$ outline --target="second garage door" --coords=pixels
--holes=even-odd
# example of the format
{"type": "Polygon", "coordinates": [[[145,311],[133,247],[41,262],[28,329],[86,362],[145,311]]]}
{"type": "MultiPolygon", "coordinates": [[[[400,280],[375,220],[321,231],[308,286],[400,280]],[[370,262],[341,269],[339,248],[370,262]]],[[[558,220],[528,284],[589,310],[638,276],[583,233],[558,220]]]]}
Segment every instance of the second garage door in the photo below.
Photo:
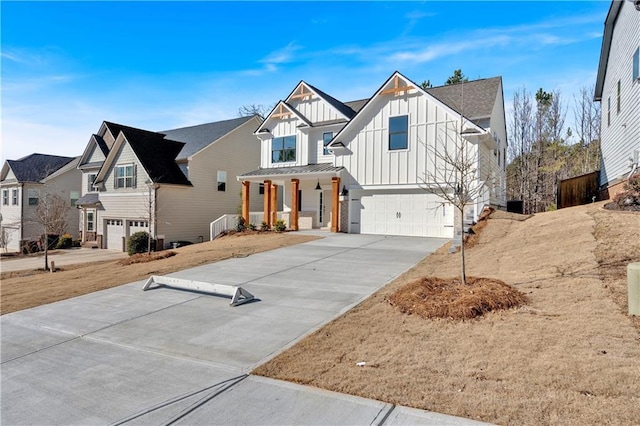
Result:
{"type": "Polygon", "coordinates": [[[436,195],[422,192],[406,193],[363,192],[360,196],[360,203],[351,203],[361,207],[359,220],[361,233],[370,234],[396,235],[453,238],[453,230],[454,208],[449,203],[445,203],[436,195]]]}

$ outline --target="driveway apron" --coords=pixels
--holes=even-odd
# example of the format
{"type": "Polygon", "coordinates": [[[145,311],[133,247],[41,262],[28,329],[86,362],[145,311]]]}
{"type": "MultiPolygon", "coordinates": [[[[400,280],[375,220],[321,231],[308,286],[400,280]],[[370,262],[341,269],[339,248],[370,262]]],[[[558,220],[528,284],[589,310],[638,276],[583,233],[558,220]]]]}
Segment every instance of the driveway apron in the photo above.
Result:
{"type": "Polygon", "coordinates": [[[228,298],[163,287],[143,292],[141,281],[67,300],[1,316],[1,421],[3,425],[26,424],[366,424],[471,424],[469,420],[427,412],[250,375],[251,370],[357,304],[447,241],[439,239],[341,234],[323,234],[325,238],[307,243],[188,269],[171,275],[175,277],[224,284],[240,285],[255,295],[258,301],[230,308],[228,298]]]}

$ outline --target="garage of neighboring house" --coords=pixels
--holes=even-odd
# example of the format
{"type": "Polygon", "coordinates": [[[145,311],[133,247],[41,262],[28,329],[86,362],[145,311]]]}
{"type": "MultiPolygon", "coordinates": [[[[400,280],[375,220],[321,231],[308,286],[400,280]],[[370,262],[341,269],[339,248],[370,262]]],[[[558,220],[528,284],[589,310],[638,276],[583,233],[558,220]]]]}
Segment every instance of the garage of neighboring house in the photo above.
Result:
{"type": "Polygon", "coordinates": [[[107,249],[113,250],[126,251],[126,242],[131,235],[140,231],[149,232],[149,228],[148,221],[141,220],[106,219],[107,249]]]}
{"type": "Polygon", "coordinates": [[[417,190],[402,193],[391,191],[353,191],[350,198],[349,213],[350,232],[354,233],[371,234],[434,237],[452,238],[454,231],[454,207],[436,195],[417,190]]]}
{"type": "Polygon", "coordinates": [[[122,219],[106,219],[106,238],[107,244],[106,248],[111,250],[115,250],[124,251],[124,238],[125,234],[124,227],[124,223],[122,219]]]}

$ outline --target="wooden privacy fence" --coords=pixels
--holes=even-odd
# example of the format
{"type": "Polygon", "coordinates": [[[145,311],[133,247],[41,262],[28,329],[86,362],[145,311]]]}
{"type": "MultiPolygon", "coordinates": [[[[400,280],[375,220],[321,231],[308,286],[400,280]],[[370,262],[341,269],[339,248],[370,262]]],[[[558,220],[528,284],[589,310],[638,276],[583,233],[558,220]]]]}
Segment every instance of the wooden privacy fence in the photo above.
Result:
{"type": "Polygon", "coordinates": [[[557,205],[558,209],[574,206],[587,204],[597,200],[599,185],[599,171],[564,180],[560,181],[558,185],[557,196],[557,205]]]}

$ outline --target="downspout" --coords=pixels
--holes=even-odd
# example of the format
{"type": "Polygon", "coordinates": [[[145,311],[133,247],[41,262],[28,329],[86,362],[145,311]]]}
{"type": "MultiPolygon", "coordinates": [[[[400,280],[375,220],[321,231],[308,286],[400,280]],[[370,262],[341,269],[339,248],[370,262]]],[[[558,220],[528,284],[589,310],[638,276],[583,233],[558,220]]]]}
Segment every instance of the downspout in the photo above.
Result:
{"type": "Polygon", "coordinates": [[[22,249],[21,245],[24,238],[24,199],[23,195],[24,189],[24,183],[20,183],[20,190],[19,197],[18,201],[20,202],[21,215],[20,216],[20,230],[19,249],[22,253],[22,249]]]}

